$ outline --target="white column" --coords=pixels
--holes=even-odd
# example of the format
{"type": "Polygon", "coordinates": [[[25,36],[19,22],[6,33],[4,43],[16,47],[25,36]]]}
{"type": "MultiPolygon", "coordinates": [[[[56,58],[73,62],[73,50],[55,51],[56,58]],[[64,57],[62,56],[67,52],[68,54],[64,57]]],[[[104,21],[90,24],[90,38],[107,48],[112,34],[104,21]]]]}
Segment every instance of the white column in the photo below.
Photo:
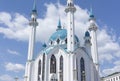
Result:
{"type": "Polygon", "coordinates": [[[68,16],[67,14],[68,20],[67,32],[67,36],[68,40],[67,43],[67,47],[68,51],[74,51],[74,20],[73,22],[74,18],[74,14],[70,12],[68,12],[68,16]]]}
{"type": "Polygon", "coordinates": [[[95,63],[97,71],[99,71],[98,62],[98,51],[97,47],[98,49],[97,44],[96,31],[91,31],[91,36],[92,48],[91,46],[92,50],[91,49],[92,53],[93,61],[95,63]]]}
{"type": "Polygon", "coordinates": [[[28,58],[26,64],[25,75],[26,79],[25,77],[24,81],[32,81],[31,78],[32,78],[32,74],[33,62],[34,61],[33,57],[34,51],[34,47],[36,32],[36,28],[38,25],[36,17],[37,19],[37,11],[35,10],[32,11],[31,19],[29,25],[32,26],[31,28],[29,40],[28,54],[28,58]]]}
{"type": "Polygon", "coordinates": [[[67,2],[67,6],[65,10],[65,11],[67,14],[67,51],[69,52],[73,52],[74,50],[74,14],[76,10],[76,8],[74,6],[73,0],[68,0],[67,2]]]}
{"type": "Polygon", "coordinates": [[[96,30],[97,32],[97,26],[95,20],[95,18],[94,17],[90,17],[90,21],[89,19],[90,23],[90,25],[89,29],[91,33],[90,36],[91,34],[91,42],[92,44],[91,49],[93,61],[95,65],[98,72],[99,72],[99,67],[98,56],[98,52],[97,39],[96,30]]]}
{"type": "Polygon", "coordinates": [[[33,60],[34,47],[35,39],[36,31],[36,27],[32,27],[31,30],[31,31],[30,35],[31,33],[30,37],[29,42],[28,55],[28,60],[33,60]]]}
{"type": "Polygon", "coordinates": [[[77,81],[77,69],[78,71],[77,61],[76,54],[74,54],[73,57],[73,81],[77,81]]]}

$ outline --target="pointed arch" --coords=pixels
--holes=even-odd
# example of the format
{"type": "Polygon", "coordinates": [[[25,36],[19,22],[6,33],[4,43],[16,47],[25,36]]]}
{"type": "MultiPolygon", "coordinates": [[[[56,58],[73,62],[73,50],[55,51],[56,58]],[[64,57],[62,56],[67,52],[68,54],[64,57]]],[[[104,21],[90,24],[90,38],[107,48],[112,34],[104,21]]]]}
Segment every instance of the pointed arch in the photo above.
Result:
{"type": "Polygon", "coordinates": [[[50,61],[50,73],[56,73],[56,59],[54,55],[52,55],[50,61]]]}
{"type": "Polygon", "coordinates": [[[60,43],[60,39],[58,38],[57,40],[57,44],[59,44],[60,43]]]}
{"type": "Polygon", "coordinates": [[[64,71],[63,70],[63,56],[61,54],[60,59],[60,70],[64,71]]]}
{"type": "Polygon", "coordinates": [[[60,72],[59,71],[60,74],[59,75],[60,81],[63,81],[63,56],[61,54],[60,59],[60,68],[59,66],[60,72]]]}
{"type": "Polygon", "coordinates": [[[65,40],[65,44],[67,44],[67,37],[65,40]]]}
{"type": "Polygon", "coordinates": [[[53,42],[53,41],[50,42],[52,46],[53,42]]]}
{"type": "Polygon", "coordinates": [[[41,74],[41,60],[39,60],[38,67],[38,80],[40,80],[39,74],[40,76],[41,74]]]}
{"type": "Polygon", "coordinates": [[[42,72],[42,81],[44,81],[45,71],[45,54],[43,54],[43,61],[42,72]]]}
{"type": "Polygon", "coordinates": [[[83,58],[81,58],[80,61],[80,67],[81,77],[81,81],[86,81],[85,76],[85,63],[83,58]]]}

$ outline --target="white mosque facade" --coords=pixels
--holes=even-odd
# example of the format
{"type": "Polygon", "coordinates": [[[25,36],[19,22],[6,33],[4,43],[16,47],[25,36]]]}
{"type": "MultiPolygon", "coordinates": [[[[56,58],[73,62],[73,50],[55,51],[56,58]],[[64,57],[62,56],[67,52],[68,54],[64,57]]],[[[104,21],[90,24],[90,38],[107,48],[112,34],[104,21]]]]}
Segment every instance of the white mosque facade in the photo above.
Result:
{"type": "Polygon", "coordinates": [[[28,55],[27,61],[26,64],[25,74],[24,81],[99,81],[99,65],[98,61],[97,44],[97,37],[96,35],[97,27],[94,16],[91,12],[90,16],[89,20],[88,18],[90,24],[88,28],[88,31],[85,32],[84,41],[84,46],[80,46],[80,42],[79,39],[75,33],[75,29],[74,14],[76,10],[73,0],[67,0],[67,5],[65,9],[65,11],[67,15],[67,27],[66,29],[62,28],[60,19],[57,27],[56,25],[56,31],[50,37],[48,41],[48,44],[44,44],[43,46],[44,48],[39,54],[37,57],[38,58],[33,58],[34,52],[34,47],[36,31],[36,27],[38,26],[37,17],[37,12],[35,3],[33,8],[30,22],[31,30],[29,42],[28,55]]]}

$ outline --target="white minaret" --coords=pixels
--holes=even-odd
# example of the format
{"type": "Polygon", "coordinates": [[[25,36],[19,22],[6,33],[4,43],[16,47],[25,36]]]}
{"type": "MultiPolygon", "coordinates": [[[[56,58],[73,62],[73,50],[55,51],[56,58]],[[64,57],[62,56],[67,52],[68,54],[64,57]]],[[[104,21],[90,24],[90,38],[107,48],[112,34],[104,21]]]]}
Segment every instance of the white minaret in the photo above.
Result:
{"type": "Polygon", "coordinates": [[[91,33],[91,42],[92,44],[91,49],[93,62],[95,65],[98,72],[99,72],[99,66],[98,57],[98,53],[97,40],[97,36],[96,32],[98,27],[97,27],[95,18],[92,12],[92,8],[91,10],[89,22],[90,24],[89,29],[91,33]]]}
{"type": "Polygon", "coordinates": [[[74,34],[75,36],[74,31],[74,14],[76,10],[76,8],[74,6],[73,0],[67,0],[67,6],[65,10],[65,11],[67,14],[67,51],[69,52],[73,52],[74,50],[74,34]]]}
{"type": "Polygon", "coordinates": [[[29,25],[31,26],[31,30],[29,40],[28,54],[28,58],[26,63],[25,76],[24,81],[32,81],[31,78],[32,74],[31,71],[32,73],[32,69],[34,58],[33,57],[34,51],[34,47],[35,43],[34,45],[35,41],[36,31],[36,27],[38,26],[37,17],[36,2],[35,0],[34,0],[34,4],[31,16],[31,21],[30,19],[29,25]]]}

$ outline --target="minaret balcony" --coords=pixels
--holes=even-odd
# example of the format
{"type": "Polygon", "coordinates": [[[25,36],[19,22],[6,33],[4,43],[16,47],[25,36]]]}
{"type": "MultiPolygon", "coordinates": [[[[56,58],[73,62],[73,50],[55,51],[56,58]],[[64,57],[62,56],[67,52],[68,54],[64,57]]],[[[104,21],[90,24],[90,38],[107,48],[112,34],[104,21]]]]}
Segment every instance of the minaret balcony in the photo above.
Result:
{"type": "Polygon", "coordinates": [[[73,12],[73,14],[76,10],[77,9],[73,6],[67,6],[65,9],[65,11],[66,13],[71,12],[73,12]]]}
{"type": "Polygon", "coordinates": [[[90,32],[92,30],[96,31],[98,29],[96,25],[95,24],[91,24],[89,28],[90,32]]]}
{"type": "Polygon", "coordinates": [[[34,27],[38,26],[38,22],[35,20],[30,20],[29,24],[30,26],[34,26],[34,27]]]}

